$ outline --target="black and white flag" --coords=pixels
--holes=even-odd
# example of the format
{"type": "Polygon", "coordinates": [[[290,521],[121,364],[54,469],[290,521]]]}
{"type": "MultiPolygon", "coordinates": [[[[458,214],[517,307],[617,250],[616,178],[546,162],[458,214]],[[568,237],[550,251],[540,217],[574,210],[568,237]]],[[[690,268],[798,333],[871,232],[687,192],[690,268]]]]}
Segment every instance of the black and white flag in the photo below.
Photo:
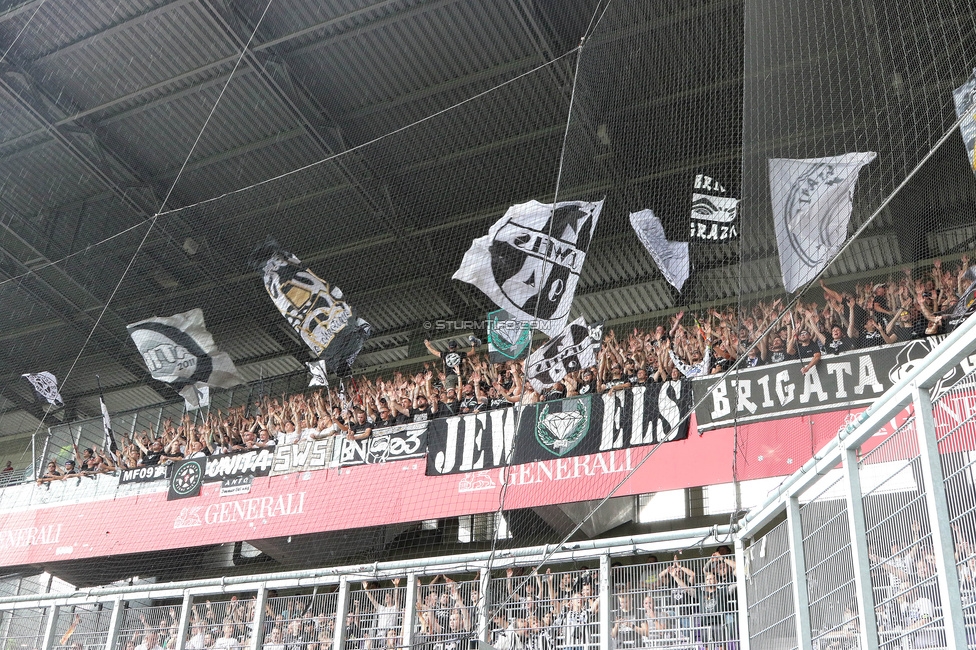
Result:
{"type": "Polygon", "coordinates": [[[976,68],[965,83],[954,90],[953,95],[957,118],[960,118],[960,129],[966,152],[967,159],[972,169],[976,174],[976,68]]]}
{"type": "Polygon", "coordinates": [[[211,402],[210,395],[210,387],[204,383],[198,382],[184,387],[179,391],[180,395],[184,398],[186,411],[191,411],[209,407],[211,402]]]}
{"type": "Polygon", "coordinates": [[[110,414],[104,401],[104,397],[100,393],[99,397],[103,428],[104,439],[103,444],[104,448],[111,456],[113,461],[117,461],[117,456],[118,448],[114,436],[111,423],[110,414]]]}
{"type": "Polygon", "coordinates": [[[860,168],[876,159],[876,152],[866,152],[814,159],[769,159],[769,170],[773,217],[784,286],[788,292],[794,292],[816,277],[844,244],[853,210],[853,196],[860,168]]]}
{"type": "Polygon", "coordinates": [[[692,197],[690,225],[690,237],[692,241],[708,243],[720,243],[739,238],[737,221],[739,200],[731,196],[729,190],[716,179],[704,174],[697,174],[695,178],[692,197]]]}
{"type": "Polygon", "coordinates": [[[30,382],[35,392],[38,401],[44,401],[53,406],[59,408],[63,407],[64,403],[59,391],[56,377],[52,373],[44,371],[39,373],[29,373],[21,375],[30,382]]]}
{"type": "Polygon", "coordinates": [[[630,222],[641,243],[650,254],[668,282],[680,292],[689,276],[690,272],[689,242],[677,242],[668,240],[661,222],[649,208],[630,214],[630,222]]]}
{"type": "Polygon", "coordinates": [[[603,331],[602,323],[591,326],[587,325],[583,317],[579,317],[568,325],[560,334],[553,338],[529,356],[527,377],[537,391],[541,392],[562,379],[569,373],[577,371],[589,366],[595,365],[597,354],[602,343],[603,331]]]}
{"type": "Polygon", "coordinates": [[[309,383],[309,387],[320,386],[328,387],[329,385],[325,361],[321,361],[307,362],[305,363],[311,376],[309,383]]]}
{"type": "Polygon", "coordinates": [[[202,310],[198,308],[168,317],[155,317],[126,326],[153,378],[173,385],[179,389],[198,382],[217,388],[229,388],[242,382],[229,355],[218,350],[211,334],[207,331],[202,310]]]}
{"type": "Polygon", "coordinates": [[[550,336],[557,334],[565,327],[579,277],[603,204],[603,200],[596,202],[572,201],[549,204],[532,201],[510,207],[502,218],[492,225],[487,235],[474,240],[452,278],[472,284],[481,290],[497,305],[517,320],[526,322],[550,336]]]}
{"type": "Polygon", "coordinates": [[[265,288],[277,308],[306,344],[327,367],[338,374],[347,373],[371,333],[371,325],[357,315],[355,308],[346,302],[340,289],[326,282],[307,268],[302,268],[300,259],[283,249],[270,238],[252,254],[252,262],[262,271],[265,288]]]}

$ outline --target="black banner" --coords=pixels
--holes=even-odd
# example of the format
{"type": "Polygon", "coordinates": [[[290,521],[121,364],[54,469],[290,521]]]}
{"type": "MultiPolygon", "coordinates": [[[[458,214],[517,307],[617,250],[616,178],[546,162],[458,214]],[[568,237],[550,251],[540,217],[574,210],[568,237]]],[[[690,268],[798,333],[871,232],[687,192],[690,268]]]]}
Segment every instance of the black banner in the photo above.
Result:
{"type": "MultiPolygon", "coordinates": [[[[804,361],[790,361],[741,370],[725,375],[693,380],[697,425],[699,432],[741,424],[865,406],[874,401],[903,377],[941,341],[943,337],[930,337],[909,342],[833,355],[824,355],[818,364],[805,374],[801,373],[804,361]]],[[[938,394],[951,387],[969,372],[976,369],[976,355],[971,355],[946,374],[933,389],[933,394],[938,394]]]]}
{"type": "Polygon", "coordinates": [[[198,496],[202,487],[205,468],[207,464],[207,457],[202,457],[178,461],[173,463],[167,498],[167,500],[172,500],[198,496]]]}
{"type": "Polygon", "coordinates": [[[209,457],[205,469],[204,482],[215,482],[239,476],[269,476],[274,459],[274,450],[262,449],[209,457]]]}
{"type": "Polygon", "coordinates": [[[518,407],[432,420],[428,434],[427,475],[454,474],[571,456],[578,456],[687,438],[689,423],[681,418],[691,410],[690,384],[686,381],[672,381],[610,393],[578,396],[526,406],[520,418],[518,407]]]}
{"type": "Polygon", "coordinates": [[[358,441],[343,438],[340,456],[340,465],[344,467],[358,465],[382,463],[421,457],[427,452],[427,438],[428,422],[420,422],[376,429],[370,438],[358,441]]]}
{"type": "Polygon", "coordinates": [[[126,469],[121,471],[119,479],[119,485],[134,483],[152,482],[163,479],[167,476],[166,465],[157,465],[131,469],[126,469]]]}

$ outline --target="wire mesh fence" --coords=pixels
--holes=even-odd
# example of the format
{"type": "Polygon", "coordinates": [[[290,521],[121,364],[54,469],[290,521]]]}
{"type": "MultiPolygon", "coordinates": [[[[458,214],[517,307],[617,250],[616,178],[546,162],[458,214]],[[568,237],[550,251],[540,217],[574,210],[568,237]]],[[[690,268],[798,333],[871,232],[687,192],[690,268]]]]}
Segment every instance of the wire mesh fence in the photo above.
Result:
{"type": "Polygon", "coordinates": [[[798,648],[795,621],[795,606],[791,591],[793,582],[787,526],[785,522],[778,525],[746,548],[745,556],[748,567],[747,595],[746,600],[748,611],[750,648],[798,648]]]}
{"type": "Polygon", "coordinates": [[[3,640],[3,650],[18,650],[22,648],[39,648],[43,640],[44,626],[49,611],[45,608],[5,611],[0,614],[0,636],[3,640]]]}

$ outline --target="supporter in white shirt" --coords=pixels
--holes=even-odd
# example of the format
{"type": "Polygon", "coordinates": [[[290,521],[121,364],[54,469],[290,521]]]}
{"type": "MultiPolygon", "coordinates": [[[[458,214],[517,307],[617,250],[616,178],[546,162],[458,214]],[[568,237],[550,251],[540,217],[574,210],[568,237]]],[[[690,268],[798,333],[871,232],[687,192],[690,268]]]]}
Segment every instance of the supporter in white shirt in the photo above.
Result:
{"type": "Polygon", "coordinates": [[[263,650],[284,650],[285,646],[282,642],[282,632],[280,627],[274,627],[269,633],[266,640],[263,645],[263,650]]]}
{"type": "Polygon", "coordinates": [[[301,433],[297,429],[295,423],[291,421],[287,421],[284,425],[284,433],[279,433],[277,437],[281,444],[285,445],[289,445],[297,443],[301,437],[301,433]]]}
{"type": "Polygon", "coordinates": [[[202,626],[198,624],[191,625],[191,636],[185,646],[185,650],[205,650],[205,640],[202,626]]]}
{"type": "Polygon", "coordinates": [[[156,632],[152,631],[147,631],[144,636],[143,643],[136,647],[136,650],[162,650],[162,648],[158,642],[158,636],[156,632]]]}
{"type": "Polygon", "coordinates": [[[211,647],[214,649],[225,649],[230,650],[235,648],[241,644],[236,637],[234,637],[234,624],[225,624],[223,627],[223,636],[215,641],[211,647]]]}

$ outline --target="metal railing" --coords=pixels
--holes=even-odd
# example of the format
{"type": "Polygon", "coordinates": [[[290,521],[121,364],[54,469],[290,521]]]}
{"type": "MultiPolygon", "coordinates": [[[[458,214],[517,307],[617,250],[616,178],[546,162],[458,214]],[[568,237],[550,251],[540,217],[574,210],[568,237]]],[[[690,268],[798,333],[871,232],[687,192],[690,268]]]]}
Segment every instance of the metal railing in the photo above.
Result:
{"type": "Polygon", "coordinates": [[[976,321],[969,320],[861,415],[857,423],[846,428],[798,472],[784,481],[767,502],[744,517],[737,537],[750,567],[746,570],[749,648],[976,648],[976,472],[976,367],[971,356],[975,348],[976,321]],[[769,529],[784,513],[786,520],[769,529]]]}

